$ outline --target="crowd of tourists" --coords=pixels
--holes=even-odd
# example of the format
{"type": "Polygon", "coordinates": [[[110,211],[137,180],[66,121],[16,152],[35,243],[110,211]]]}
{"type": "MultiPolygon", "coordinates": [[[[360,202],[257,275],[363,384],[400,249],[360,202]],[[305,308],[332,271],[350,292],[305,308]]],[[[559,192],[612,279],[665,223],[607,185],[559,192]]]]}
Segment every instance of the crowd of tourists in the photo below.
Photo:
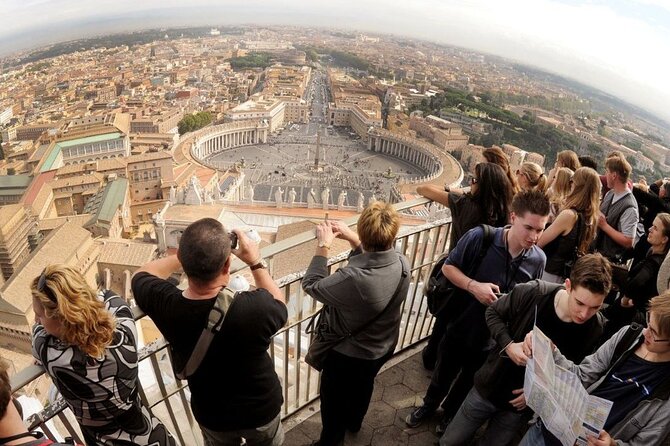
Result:
{"type": "MultiPolygon", "coordinates": [[[[525,368],[533,354],[531,330],[537,325],[551,340],[557,365],[576,373],[589,393],[613,402],[603,429],[588,438],[588,445],[658,445],[670,431],[670,298],[666,260],[670,242],[670,181],[632,182],[630,165],[620,152],[607,156],[602,173],[592,158],[580,158],[572,151],[559,152],[555,166],[547,173],[536,163],[524,162],[513,172],[506,156],[498,147],[484,150],[485,161],[475,167],[469,188],[420,186],[416,192],[450,208],[452,217],[449,250],[439,273],[451,284],[434,316],[433,331],[422,353],[423,366],[433,372],[421,404],[409,412],[404,422],[412,429],[439,415],[436,440],[441,446],[471,444],[477,432],[480,445],[556,445],[561,443],[527,405],[523,389],[525,368]]],[[[285,295],[271,277],[258,246],[239,230],[228,231],[216,219],[204,218],[189,225],[182,234],[177,252],[144,265],[132,277],[133,298],[169,342],[175,377],[188,381],[191,408],[206,445],[282,445],[285,437],[281,419],[284,392],[268,349],[274,336],[288,320],[285,295]],[[248,265],[257,287],[237,293],[228,288],[232,254],[248,265]],[[180,287],[171,277],[184,271],[188,286],[180,287]]],[[[347,431],[355,435],[361,428],[372,397],[376,375],[393,354],[398,341],[402,307],[409,290],[412,273],[406,258],[394,249],[401,221],[393,206],[377,200],[363,209],[355,231],[340,221],[323,221],[316,226],[317,246],[301,284],[305,292],[324,305],[307,329],[314,339],[305,360],[320,372],[321,437],[314,444],[327,446],[343,444],[347,431]],[[327,261],[335,238],[348,242],[351,248],[347,264],[330,273],[327,261]]],[[[79,270],[63,265],[49,265],[31,283],[34,310],[33,353],[75,415],[86,445],[176,445],[173,434],[141,401],[138,380],[137,334],[132,312],[125,300],[110,290],[92,290],[79,270]]],[[[0,444],[46,445],[55,443],[25,428],[20,415],[21,408],[12,397],[6,365],[0,364],[0,444]]]]}

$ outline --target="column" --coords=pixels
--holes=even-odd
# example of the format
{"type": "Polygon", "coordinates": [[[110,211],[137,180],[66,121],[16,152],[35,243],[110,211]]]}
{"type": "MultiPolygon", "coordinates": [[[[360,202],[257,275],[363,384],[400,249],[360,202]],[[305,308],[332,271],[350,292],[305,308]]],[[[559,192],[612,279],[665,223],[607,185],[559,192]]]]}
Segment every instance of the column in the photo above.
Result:
{"type": "Polygon", "coordinates": [[[105,268],[103,272],[104,272],[104,288],[107,289],[111,289],[111,272],[109,268],[105,268]]]}

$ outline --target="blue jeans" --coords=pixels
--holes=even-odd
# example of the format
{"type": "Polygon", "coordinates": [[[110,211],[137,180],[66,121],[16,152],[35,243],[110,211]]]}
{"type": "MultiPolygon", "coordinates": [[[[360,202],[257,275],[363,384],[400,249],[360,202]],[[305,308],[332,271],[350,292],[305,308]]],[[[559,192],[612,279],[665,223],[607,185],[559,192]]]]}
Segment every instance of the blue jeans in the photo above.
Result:
{"type": "Polygon", "coordinates": [[[538,422],[532,425],[526,433],[522,439],[518,446],[546,446],[542,432],[542,431],[539,419],[538,422]]]}
{"type": "Polygon", "coordinates": [[[451,421],[439,442],[439,446],[455,446],[468,444],[478,429],[487,421],[489,422],[483,437],[479,440],[479,445],[489,445],[494,446],[507,445],[522,426],[524,419],[524,413],[511,410],[502,410],[489,401],[483,398],[473,386],[457,413],[451,421]]]}
{"type": "Polygon", "coordinates": [[[200,426],[204,441],[205,446],[240,446],[244,438],[247,446],[279,446],[283,444],[284,440],[284,433],[281,421],[281,414],[278,414],[272,421],[267,424],[255,428],[243,429],[228,431],[213,431],[202,426],[200,426]]]}

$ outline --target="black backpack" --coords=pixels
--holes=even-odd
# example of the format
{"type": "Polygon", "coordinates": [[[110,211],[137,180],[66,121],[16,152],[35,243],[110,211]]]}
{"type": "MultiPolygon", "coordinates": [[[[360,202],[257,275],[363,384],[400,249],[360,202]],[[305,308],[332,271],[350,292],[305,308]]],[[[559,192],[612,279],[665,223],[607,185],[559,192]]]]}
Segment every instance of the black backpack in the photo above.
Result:
{"type": "MultiPolygon", "coordinates": [[[[448,253],[445,253],[436,261],[424,286],[424,296],[426,297],[428,308],[431,314],[437,315],[443,311],[455,293],[459,288],[453,285],[442,272],[443,261],[448,257],[448,253]]],[[[472,264],[471,272],[462,271],[469,277],[476,272],[478,267],[493,241],[494,235],[494,228],[489,225],[483,224],[478,226],[483,229],[484,235],[482,243],[477,257],[472,264]]]]}

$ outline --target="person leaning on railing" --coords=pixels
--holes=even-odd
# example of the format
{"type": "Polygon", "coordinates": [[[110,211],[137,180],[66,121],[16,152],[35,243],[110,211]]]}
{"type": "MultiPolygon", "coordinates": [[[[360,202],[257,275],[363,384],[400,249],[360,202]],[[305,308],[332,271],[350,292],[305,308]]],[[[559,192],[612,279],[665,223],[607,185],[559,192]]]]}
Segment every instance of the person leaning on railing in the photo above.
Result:
{"type": "Polygon", "coordinates": [[[220,292],[230,281],[231,253],[250,266],[257,290],[236,293],[228,308],[223,310],[225,317],[196,369],[187,375],[193,414],[201,429],[205,446],[241,444],[244,437],[248,446],[280,446],[283,442],[284,434],[280,419],[283,400],[281,385],[268,350],[274,335],[285,325],[288,315],[283,295],[268,271],[257,244],[248,239],[244,232],[237,229],[233,230],[238,239],[238,249],[232,249],[230,235],[218,220],[211,218],[204,218],[190,224],[182,234],[177,253],[145,264],[134,275],[132,281],[133,294],[140,308],[151,318],[170,345],[175,370],[185,372],[203,331],[220,292]],[[188,278],[188,287],[183,291],[167,280],[174,273],[183,269],[188,278]]]}
{"type": "Polygon", "coordinates": [[[77,419],[87,445],[117,445],[121,443],[129,445],[175,445],[175,440],[163,424],[151,415],[147,408],[141,405],[138,393],[138,372],[137,333],[132,311],[122,298],[108,290],[97,293],[88,285],[80,272],[68,265],[49,265],[31,283],[35,324],[32,330],[33,356],[41,363],[77,419]]]}
{"type": "Polygon", "coordinates": [[[341,445],[346,430],[358,432],[368,408],[372,393],[376,374],[393,353],[398,340],[401,315],[400,307],[408,291],[410,280],[409,274],[403,277],[403,271],[407,271],[407,260],[392,247],[400,225],[399,215],[390,204],[376,201],[363,210],[357,225],[357,233],[341,222],[323,222],[318,225],[316,231],[318,243],[315,254],[302,281],[303,289],[312,297],[330,307],[331,315],[353,332],[365,327],[354,336],[348,337],[330,351],[323,367],[320,386],[322,430],[318,446],[341,445]],[[328,275],[327,262],[330,246],[336,237],[349,242],[352,249],[348,265],[339,269],[332,275],[328,275]],[[369,323],[382,312],[381,317],[369,323]]]}

